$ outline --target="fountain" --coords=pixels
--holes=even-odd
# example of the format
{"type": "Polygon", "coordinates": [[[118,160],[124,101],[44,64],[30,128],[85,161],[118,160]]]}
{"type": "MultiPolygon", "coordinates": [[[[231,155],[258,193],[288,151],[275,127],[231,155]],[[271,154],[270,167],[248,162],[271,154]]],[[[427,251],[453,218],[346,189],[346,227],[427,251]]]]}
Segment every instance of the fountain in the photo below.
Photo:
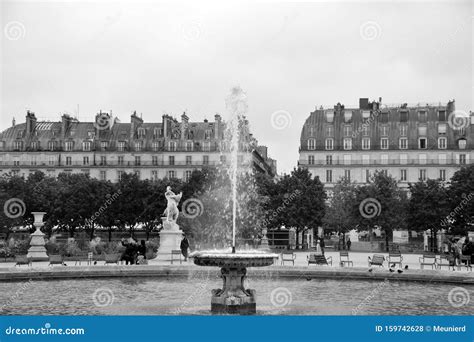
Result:
{"type": "Polygon", "coordinates": [[[230,252],[222,251],[201,251],[195,252],[190,255],[194,260],[195,264],[201,266],[212,266],[221,268],[221,274],[223,281],[222,289],[216,289],[212,290],[211,306],[211,311],[215,313],[248,314],[252,314],[256,313],[256,294],[255,290],[245,288],[244,283],[247,271],[247,267],[260,267],[272,265],[277,255],[259,251],[252,252],[246,251],[242,251],[236,252],[235,236],[236,232],[237,204],[237,185],[239,142],[239,124],[243,119],[247,109],[245,95],[240,88],[234,88],[226,103],[231,117],[229,124],[229,131],[231,139],[230,154],[230,174],[232,194],[232,244],[230,252]]]}
{"type": "Polygon", "coordinates": [[[27,257],[32,261],[43,261],[48,260],[48,256],[46,252],[44,236],[44,233],[41,232],[41,228],[44,226],[43,218],[46,213],[44,212],[31,212],[34,216],[34,223],[33,223],[36,228],[35,232],[31,233],[30,247],[28,251],[27,257]]]}

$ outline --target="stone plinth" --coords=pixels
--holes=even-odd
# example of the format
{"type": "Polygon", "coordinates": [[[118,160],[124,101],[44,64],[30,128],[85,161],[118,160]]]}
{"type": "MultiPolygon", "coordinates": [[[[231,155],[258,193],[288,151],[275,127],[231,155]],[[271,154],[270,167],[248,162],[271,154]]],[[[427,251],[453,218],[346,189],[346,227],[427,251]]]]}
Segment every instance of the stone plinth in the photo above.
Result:
{"type": "Polygon", "coordinates": [[[180,250],[180,246],[183,236],[183,231],[179,230],[179,225],[172,221],[167,221],[167,218],[162,218],[163,228],[159,233],[160,237],[160,245],[157,254],[157,258],[162,260],[171,259],[171,250],[180,250]]]}
{"type": "Polygon", "coordinates": [[[30,235],[31,238],[27,256],[31,261],[44,261],[49,259],[46,252],[44,235],[40,229],[44,225],[43,220],[44,212],[31,212],[34,216],[34,225],[36,228],[35,232],[30,235]]]}

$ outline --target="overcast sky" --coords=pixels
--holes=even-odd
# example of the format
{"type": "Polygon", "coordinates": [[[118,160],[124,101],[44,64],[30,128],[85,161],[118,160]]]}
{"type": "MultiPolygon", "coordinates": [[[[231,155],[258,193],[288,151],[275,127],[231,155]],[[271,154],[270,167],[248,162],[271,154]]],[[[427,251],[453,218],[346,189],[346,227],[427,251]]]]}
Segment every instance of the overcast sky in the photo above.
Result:
{"type": "Polygon", "coordinates": [[[217,111],[225,116],[225,98],[232,86],[239,85],[246,91],[249,103],[249,118],[252,130],[259,142],[269,147],[269,155],[277,159],[279,173],[288,172],[296,165],[301,128],[309,113],[318,105],[331,106],[338,102],[348,105],[357,105],[359,97],[382,98],[385,103],[446,102],[454,97],[458,110],[473,110],[473,10],[471,1],[417,2],[310,2],[303,3],[278,2],[205,2],[196,0],[192,2],[58,2],[1,2],[1,110],[0,131],[10,126],[13,116],[18,123],[24,122],[26,109],[34,111],[37,117],[58,120],[62,112],[77,114],[79,104],[79,119],[90,121],[98,110],[110,110],[124,122],[129,122],[132,110],[142,113],[144,121],[160,123],[163,112],[179,117],[185,109],[191,121],[212,120],[217,111]]]}

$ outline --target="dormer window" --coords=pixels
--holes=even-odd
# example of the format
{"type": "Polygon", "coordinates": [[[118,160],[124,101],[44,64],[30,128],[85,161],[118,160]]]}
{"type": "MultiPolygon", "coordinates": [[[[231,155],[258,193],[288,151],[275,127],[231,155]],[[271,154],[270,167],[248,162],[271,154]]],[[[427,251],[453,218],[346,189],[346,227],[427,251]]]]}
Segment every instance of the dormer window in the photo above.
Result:
{"type": "Polygon", "coordinates": [[[177,146],[176,142],[172,141],[169,141],[168,144],[168,150],[171,151],[176,151],[177,147],[177,146]]]}
{"type": "Polygon", "coordinates": [[[211,136],[211,130],[206,130],[205,133],[204,138],[205,140],[209,140],[211,136]]]}
{"type": "Polygon", "coordinates": [[[143,142],[141,141],[136,141],[134,145],[135,151],[142,151],[143,146],[143,142]]]}
{"type": "Polygon", "coordinates": [[[206,152],[210,151],[211,143],[208,141],[207,141],[203,143],[203,151],[207,151],[206,152]]]}
{"type": "Polygon", "coordinates": [[[425,111],[420,111],[418,114],[420,124],[421,123],[426,123],[427,121],[427,112],[425,111]]]}
{"type": "Polygon", "coordinates": [[[331,138],[327,139],[326,138],[325,145],[325,149],[328,150],[333,150],[334,148],[334,140],[331,138]]]}
{"type": "Polygon", "coordinates": [[[153,138],[156,139],[161,136],[161,130],[157,127],[155,127],[153,131],[153,138]]]}
{"type": "Polygon", "coordinates": [[[73,141],[66,141],[65,144],[64,148],[66,152],[67,151],[72,151],[73,149],[73,141]]]}
{"type": "Polygon", "coordinates": [[[14,150],[19,150],[20,152],[23,148],[23,141],[14,141],[14,150]]]}
{"type": "Polygon", "coordinates": [[[152,150],[155,152],[159,151],[160,146],[159,142],[153,142],[152,145],[152,150]]]}
{"type": "Polygon", "coordinates": [[[145,128],[138,128],[138,137],[141,138],[145,137],[146,132],[145,128]]]}
{"type": "Polygon", "coordinates": [[[91,151],[91,142],[89,141],[85,141],[82,143],[83,147],[83,151],[91,151]]]}
{"type": "Polygon", "coordinates": [[[334,131],[334,129],[332,125],[328,125],[327,127],[326,125],[326,136],[329,137],[333,137],[334,131]]]}
{"type": "Polygon", "coordinates": [[[400,136],[404,136],[403,137],[407,136],[407,134],[408,126],[406,125],[400,125],[400,136]]]}
{"type": "Polygon", "coordinates": [[[38,150],[39,146],[39,142],[37,141],[32,141],[30,144],[30,148],[33,150],[38,150]]]}
{"type": "Polygon", "coordinates": [[[93,131],[88,131],[87,135],[88,133],[88,138],[90,139],[94,139],[95,137],[95,132],[93,131]]]}
{"type": "Polygon", "coordinates": [[[345,110],[344,113],[344,122],[346,123],[350,123],[352,118],[352,111],[345,110]]]}
{"type": "Polygon", "coordinates": [[[125,142],[123,141],[119,141],[118,144],[118,151],[121,152],[125,151],[125,142]]]}
{"type": "Polygon", "coordinates": [[[191,141],[187,141],[186,144],[186,151],[193,151],[193,142],[191,141]]]}
{"type": "Polygon", "coordinates": [[[382,112],[381,114],[380,121],[381,123],[386,124],[387,124],[389,120],[388,121],[389,113],[387,112],[382,112]]]}
{"type": "Polygon", "coordinates": [[[408,122],[408,111],[401,111],[400,114],[400,122],[408,122]]]}
{"type": "Polygon", "coordinates": [[[326,112],[326,119],[327,123],[333,123],[334,121],[334,113],[333,111],[330,111],[326,112]]]}
{"type": "Polygon", "coordinates": [[[458,145],[459,149],[466,149],[466,145],[467,143],[466,139],[459,139],[458,141],[458,145]]]}
{"type": "Polygon", "coordinates": [[[344,129],[344,136],[349,137],[347,136],[351,136],[352,132],[352,126],[350,125],[345,125],[343,129],[344,129]]]}
{"type": "Polygon", "coordinates": [[[369,119],[370,115],[370,111],[365,110],[363,111],[362,112],[362,118],[365,120],[369,119]]]}
{"type": "Polygon", "coordinates": [[[56,149],[57,144],[56,141],[49,141],[48,144],[48,150],[51,151],[55,151],[56,149]]]}
{"type": "Polygon", "coordinates": [[[17,138],[22,138],[23,136],[23,130],[19,130],[17,133],[17,138]]]}
{"type": "Polygon", "coordinates": [[[309,151],[310,150],[315,150],[316,146],[316,140],[314,139],[308,139],[307,146],[309,151]]]}
{"type": "Polygon", "coordinates": [[[363,136],[368,136],[369,134],[369,125],[367,124],[362,124],[362,132],[363,136]]]}
{"type": "Polygon", "coordinates": [[[102,141],[101,144],[101,149],[102,151],[106,151],[107,150],[109,146],[109,142],[107,141],[102,141]]]}
{"type": "Polygon", "coordinates": [[[381,127],[381,136],[388,136],[388,128],[390,128],[386,125],[382,126],[381,127]]]}
{"type": "Polygon", "coordinates": [[[446,123],[439,123],[438,126],[438,134],[443,135],[445,135],[447,130],[447,126],[446,123]]]}
{"type": "Polygon", "coordinates": [[[443,122],[447,121],[446,120],[446,112],[445,110],[442,110],[438,111],[438,121],[443,122]]]}

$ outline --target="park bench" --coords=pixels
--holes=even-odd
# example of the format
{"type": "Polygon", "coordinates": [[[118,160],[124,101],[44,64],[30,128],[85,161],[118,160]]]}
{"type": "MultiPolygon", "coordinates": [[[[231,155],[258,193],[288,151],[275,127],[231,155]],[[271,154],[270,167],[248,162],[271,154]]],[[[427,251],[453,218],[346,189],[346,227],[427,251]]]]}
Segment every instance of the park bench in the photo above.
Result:
{"type": "Polygon", "coordinates": [[[471,257],[470,255],[461,255],[460,258],[460,262],[457,266],[460,271],[462,267],[466,267],[467,271],[468,270],[470,269],[472,272],[471,257]]]}
{"type": "Polygon", "coordinates": [[[182,264],[182,254],[181,250],[172,250],[171,253],[171,264],[173,264],[173,262],[175,259],[176,256],[178,261],[179,260],[180,264],[182,264]]]}
{"type": "Polygon", "coordinates": [[[104,259],[105,263],[104,263],[105,265],[110,264],[118,264],[121,258],[121,253],[115,253],[111,254],[105,254],[104,259]]]}
{"type": "Polygon", "coordinates": [[[332,257],[330,257],[326,258],[323,254],[310,253],[307,258],[308,263],[308,267],[310,264],[323,265],[331,265],[332,267],[332,257]]]}
{"type": "Polygon", "coordinates": [[[294,267],[294,263],[296,258],[296,254],[292,252],[288,251],[281,253],[281,265],[284,265],[284,262],[291,262],[293,265],[294,267]]]}
{"type": "Polygon", "coordinates": [[[449,269],[448,270],[452,267],[453,271],[455,268],[455,262],[454,257],[450,256],[442,255],[440,255],[436,261],[436,266],[441,270],[443,266],[445,266],[449,269]]]}
{"type": "Polygon", "coordinates": [[[374,266],[379,266],[384,267],[383,262],[384,264],[385,258],[383,255],[379,254],[374,254],[371,258],[369,255],[368,260],[368,266],[370,267],[376,265],[374,266]]]}
{"type": "Polygon", "coordinates": [[[427,266],[431,266],[433,270],[434,269],[436,268],[436,255],[432,254],[424,254],[420,257],[419,258],[420,268],[423,269],[424,269],[425,264],[427,266]]]}
{"type": "Polygon", "coordinates": [[[70,258],[72,262],[73,261],[74,261],[76,266],[79,265],[81,265],[82,262],[86,262],[87,265],[92,265],[94,260],[93,259],[93,253],[91,252],[87,252],[89,253],[81,253],[70,258]]]}
{"type": "Polygon", "coordinates": [[[393,265],[399,265],[399,269],[403,267],[402,263],[403,259],[403,255],[402,257],[401,253],[397,253],[389,252],[388,259],[388,263],[390,267],[393,265]]]}
{"type": "Polygon", "coordinates": [[[64,257],[61,255],[50,255],[48,256],[49,260],[49,265],[47,266],[59,265],[63,265],[64,263],[64,257]]]}
{"type": "Polygon", "coordinates": [[[346,265],[349,266],[353,266],[353,262],[354,261],[350,260],[348,251],[340,251],[340,266],[343,267],[346,265]]]}
{"type": "Polygon", "coordinates": [[[30,266],[32,265],[31,261],[28,257],[27,255],[15,255],[15,266],[25,265],[30,266]]]}

